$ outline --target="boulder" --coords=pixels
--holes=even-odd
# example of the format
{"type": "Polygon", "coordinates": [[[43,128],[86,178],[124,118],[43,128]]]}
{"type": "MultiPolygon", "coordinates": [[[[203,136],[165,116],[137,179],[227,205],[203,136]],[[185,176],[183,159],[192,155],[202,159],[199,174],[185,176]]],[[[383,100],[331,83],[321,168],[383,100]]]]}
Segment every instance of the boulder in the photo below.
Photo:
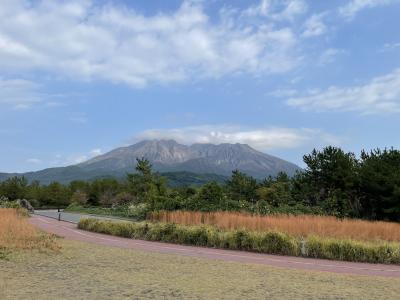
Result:
{"type": "Polygon", "coordinates": [[[20,206],[26,209],[30,212],[34,212],[34,208],[33,207],[28,200],[24,199],[18,199],[17,202],[20,206]]]}

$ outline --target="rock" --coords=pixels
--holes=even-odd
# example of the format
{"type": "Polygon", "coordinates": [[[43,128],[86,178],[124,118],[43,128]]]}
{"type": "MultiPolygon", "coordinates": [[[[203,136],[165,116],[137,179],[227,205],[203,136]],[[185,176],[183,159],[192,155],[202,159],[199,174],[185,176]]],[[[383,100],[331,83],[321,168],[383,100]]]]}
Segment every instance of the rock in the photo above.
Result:
{"type": "Polygon", "coordinates": [[[24,199],[18,199],[17,202],[20,206],[26,209],[30,212],[33,212],[34,210],[33,206],[32,206],[28,200],[24,199]]]}

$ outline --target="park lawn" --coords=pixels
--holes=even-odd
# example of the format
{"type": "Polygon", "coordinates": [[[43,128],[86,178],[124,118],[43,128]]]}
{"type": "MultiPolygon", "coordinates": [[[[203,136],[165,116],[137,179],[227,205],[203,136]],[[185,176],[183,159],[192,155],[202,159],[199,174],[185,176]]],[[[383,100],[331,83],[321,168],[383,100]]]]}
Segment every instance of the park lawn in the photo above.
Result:
{"type": "Polygon", "coordinates": [[[167,254],[162,254],[129,249],[122,249],[60,239],[61,251],[57,253],[41,253],[37,251],[19,251],[14,253],[6,260],[0,260],[0,299],[161,299],[297,299],[397,299],[400,292],[400,279],[377,277],[354,276],[279,268],[250,264],[245,264],[167,254]]]}

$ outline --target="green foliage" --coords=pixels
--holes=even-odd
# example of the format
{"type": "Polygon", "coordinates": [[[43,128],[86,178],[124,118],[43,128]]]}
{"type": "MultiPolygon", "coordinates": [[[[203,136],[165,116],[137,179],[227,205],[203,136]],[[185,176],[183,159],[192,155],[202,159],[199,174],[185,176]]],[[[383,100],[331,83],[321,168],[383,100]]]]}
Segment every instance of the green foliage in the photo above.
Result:
{"type": "Polygon", "coordinates": [[[136,171],[138,171],[138,174],[128,174],[127,179],[128,183],[128,187],[130,191],[134,196],[138,198],[139,202],[143,202],[148,204],[153,210],[156,205],[156,198],[159,196],[164,196],[167,191],[165,178],[162,177],[152,172],[152,167],[150,163],[147,159],[141,158],[143,159],[137,159],[136,171]]]}
{"type": "Polygon", "coordinates": [[[13,177],[8,179],[1,183],[0,188],[0,195],[4,195],[10,199],[11,200],[21,199],[24,198],[24,193],[26,188],[28,184],[27,180],[23,177],[13,177]]]}
{"type": "Polygon", "coordinates": [[[100,204],[104,206],[112,206],[114,198],[120,191],[121,186],[119,182],[115,179],[109,178],[99,179],[92,182],[88,188],[89,199],[88,202],[89,204],[96,205],[100,204]]]}
{"type": "Polygon", "coordinates": [[[395,221],[400,221],[400,151],[392,149],[388,149],[381,150],[377,149],[368,153],[363,151],[361,155],[361,163],[362,167],[360,171],[360,189],[362,196],[362,205],[363,215],[367,216],[374,219],[387,219],[395,221]]]}
{"type": "Polygon", "coordinates": [[[70,204],[71,191],[65,186],[57,182],[53,182],[48,186],[46,190],[46,194],[45,198],[43,202],[51,206],[58,207],[64,207],[70,204]]]}
{"type": "Polygon", "coordinates": [[[350,240],[343,240],[328,238],[323,238],[312,236],[306,240],[306,255],[309,257],[348,261],[376,263],[395,264],[400,264],[400,243],[378,242],[365,242],[350,240]]]}
{"type": "Polygon", "coordinates": [[[71,203],[75,203],[79,205],[86,205],[88,201],[88,195],[86,193],[79,190],[78,190],[74,192],[71,197],[71,203]]]}
{"type": "Polygon", "coordinates": [[[235,200],[245,200],[253,203],[256,202],[257,196],[256,192],[257,186],[257,182],[254,178],[243,173],[238,170],[234,170],[231,177],[226,184],[228,192],[230,199],[235,200]]]}
{"type": "Polygon", "coordinates": [[[131,238],[190,245],[205,246],[217,248],[225,248],[235,250],[244,250],[265,253],[287,255],[299,255],[300,251],[300,245],[296,238],[290,236],[282,233],[273,231],[260,233],[258,232],[249,232],[244,230],[224,231],[218,229],[210,226],[186,226],[173,224],[142,222],[141,223],[108,221],[92,219],[82,219],[78,224],[78,228],[94,232],[102,233],[131,238]]]}
{"type": "Polygon", "coordinates": [[[357,194],[359,165],[353,153],[345,153],[342,149],[329,146],[320,151],[314,150],[309,154],[302,157],[307,166],[305,171],[297,176],[295,185],[303,201],[308,204],[321,206],[335,215],[342,216],[346,216],[357,215],[359,208],[359,198],[357,194]]]}
{"type": "Polygon", "coordinates": [[[65,210],[67,212],[74,212],[86,214],[100,215],[109,216],[113,216],[132,219],[137,220],[145,220],[147,215],[150,211],[148,205],[143,203],[135,205],[128,205],[120,206],[112,208],[98,207],[84,207],[75,203],[71,203],[65,210]]]}
{"type": "Polygon", "coordinates": [[[291,187],[291,181],[289,177],[288,177],[286,173],[279,173],[275,179],[271,177],[267,178],[255,192],[259,200],[267,202],[271,206],[275,207],[279,207],[284,205],[288,205],[292,202],[291,187]]]}
{"type": "Polygon", "coordinates": [[[188,226],[173,224],[143,222],[139,223],[106,221],[93,219],[84,219],[79,222],[78,227],[85,230],[130,238],[158,241],[180,244],[203,246],[236,250],[243,250],[264,253],[297,256],[303,256],[347,261],[377,263],[394,264],[400,264],[400,244],[380,241],[374,242],[366,242],[342,239],[325,238],[314,236],[310,236],[303,242],[297,238],[283,233],[274,231],[264,232],[255,232],[244,230],[225,231],[209,226],[188,226]],[[302,254],[302,243],[304,243],[304,250],[302,254]]]}
{"type": "Polygon", "coordinates": [[[355,217],[380,220],[400,221],[400,151],[392,149],[363,151],[358,160],[353,153],[346,153],[341,148],[327,147],[319,151],[315,150],[304,156],[306,168],[291,178],[285,173],[259,181],[237,170],[232,172],[232,176],[223,184],[219,181],[208,182],[198,187],[184,187],[174,188],[168,187],[166,178],[153,171],[150,162],[145,159],[137,159],[136,173],[127,175],[126,179],[121,181],[111,178],[98,179],[91,182],[76,180],[65,186],[55,182],[45,185],[35,182],[28,183],[25,178],[13,177],[0,183],[0,194],[12,199],[28,199],[35,208],[46,207],[66,207],[73,201],[85,206],[108,208],[112,211],[121,211],[129,215],[128,207],[145,204],[149,211],[182,209],[187,210],[212,211],[220,210],[243,211],[260,214],[282,213],[287,214],[323,214],[341,217],[355,217]]]}
{"type": "Polygon", "coordinates": [[[18,202],[13,200],[14,201],[1,201],[0,204],[0,208],[9,208],[18,209],[22,209],[22,207],[18,202]]]}
{"type": "Polygon", "coordinates": [[[168,184],[169,187],[176,188],[183,187],[181,188],[190,187],[198,187],[203,185],[209,182],[214,181],[220,184],[224,184],[228,178],[228,177],[222,175],[212,174],[198,174],[190,172],[183,171],[181,172],[168,172],[162,173],[163,177],[167,178],[168,184]]]}

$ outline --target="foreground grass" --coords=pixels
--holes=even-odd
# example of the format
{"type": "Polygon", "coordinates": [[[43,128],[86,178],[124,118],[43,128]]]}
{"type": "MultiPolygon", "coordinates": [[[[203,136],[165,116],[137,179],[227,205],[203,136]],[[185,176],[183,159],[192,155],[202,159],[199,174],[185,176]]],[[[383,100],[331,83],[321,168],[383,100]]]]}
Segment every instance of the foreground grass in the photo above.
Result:
{"type": "Polygon", "coordinates": [[[59,249],[59,246],[54,236],[40,232],[28,222],[28,216],[26,210],[16,209],[0,208],[0,259],[4,259],[8,257],[9,254],[16,251],[25,250],[53,251],[59,249]]]}
{"type": "Polygon", "coordinates": [[[162,212],[152,213],[151,220],[167,223],[173,223],[185,225],[210,225],[221,229],[228,230],[244,229],[254,231],[260,231],[275,230],[297,236],[306,237],[312,235],[328,238],[351,239],[365,241],[374,241],[379,240],[400,242],[400,224],[391,222],[376,222],[353,219],[340,219],[330,216],[324,216],[302,215],[297,216],[291,215],[271,215],[267,216],[253,215],[247,213],[229,212],[204,212],[182,211],[160,211],[162,212]]]}
{"type": "Polygon", "coordinates": [[[128,249],[121,249],[78,242],[61,240],[62,249],[60,253],[50,255],[37,252],[21,252],[12,256],[10,260],[0,262],[0,299],[169,299],[397,299],[400,292],[400,279],[362,276],[352,276],[278,268],[273,267],[196,258],[167,254],[152,253],[128,249]]]}

